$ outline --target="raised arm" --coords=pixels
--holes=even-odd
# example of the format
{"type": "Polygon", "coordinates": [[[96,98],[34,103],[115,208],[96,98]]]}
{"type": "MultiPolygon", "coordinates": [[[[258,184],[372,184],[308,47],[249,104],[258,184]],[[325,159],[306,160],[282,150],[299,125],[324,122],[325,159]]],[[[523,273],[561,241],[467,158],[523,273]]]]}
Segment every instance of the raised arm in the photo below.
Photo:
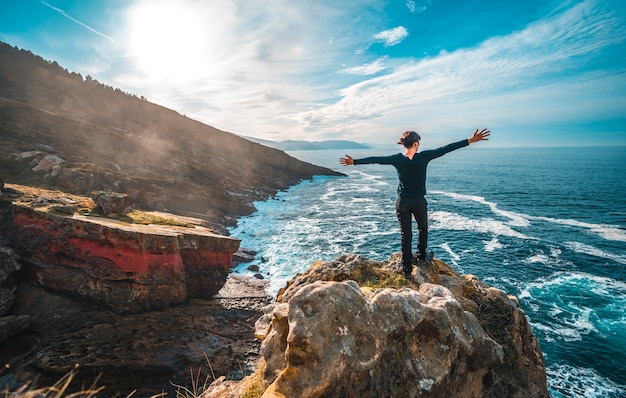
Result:
{"type": "Polygon", "coordinates": [[[477,128],[476,130],[472,136],[472,137],[468,138],[468,143],[470,144],[484,140],[488,140],[490,135],[490,131],[486,128],[485,128],[480,131],[477,128]]]}

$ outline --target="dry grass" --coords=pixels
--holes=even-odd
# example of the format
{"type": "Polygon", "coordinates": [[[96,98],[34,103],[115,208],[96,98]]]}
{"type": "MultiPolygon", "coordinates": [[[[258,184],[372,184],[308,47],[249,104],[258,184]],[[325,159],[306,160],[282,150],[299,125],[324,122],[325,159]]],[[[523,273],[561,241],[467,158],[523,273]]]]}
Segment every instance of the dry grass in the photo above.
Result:
{"type": "Polygon", "coordinates": [[[6,184],[7,187],[15,189],[23,194],[20,197],[14,200],[14,203],[32,207],[38,198],[43,197],[48,198],[40,205],[34,206],[40,211],[46,212],[54,208],[50,206],[72,203],[76,208],[76,212],[80,214],[113,219],[131,224],[176,226],[179,227],[194,228],[194,224],[171,217],[170,218],[135,210],[124,216],[114,217],[106,217],[90,197],[75,195],[56,190],[13,184],[6,184]]]}
{"type": "Polygon", "coordinates": [[[119,218],[120,221],[125,221],[130,223],[146,225],[157,225],[176,226],[190,228],[194,228],[193,224],[177,220],[172,218],[168,218],[142,212],[137,210],[133,210],[133,211],[124,216],[119,218]]]}
{"type": "Polygon", "coordinates": [[[190,367],[191,386],[187,387],[179,385],[172,383],[173,386],[177,388],[176,393],[176,398],[195,398],[200,396],[203,392],[207,390],[212,381],[216,379],[213,370],[211,363],[206,353],[204,355],[210,370],[210,374],[211,375],[207,374],[203,382],[200,382],[201,372],[199,368],[196,375],[190,367]]]}
{"type": "Polygon", "coordinates": [[[59,398],[63,397],[68,398],[85,398],[96,397],[105,387],[96,387],[98,380],[97,378],[90,388],[69,394],[68,389],[78,369],[76,368],[64,376],[52,386],[34,389],[30,389],[28,383],[20,387],[20,388],[13,392],[8,391],[8,389],[0,393],[3,398],[59,398]]]}
{"type": "Polygon", "coordinates": [[[257,398],[261,396],[265,390],[263,383],[263,375],[262,377],[264,367],[258,367],[256,371],[246,379],[245,391],[241,398],[257,398]]]}
{"type": "MultiPolygon", "coordinates": [[[[97,386],[100,377],[96,378],[90,387],[76,392],[71,392],[69,387],[78,371],[78,364],[76,367],[56,382],[53,386],[37,388],[31,388],[30,384],[25,384],[14,391],[9,391],[8,388],[0,392],[0,398],[96,398],[105,390],[105,386],[97,386]]],[[[211,372],[211,376],[207,375],[204,381],[201,384],[200,379],[201,370],[196,375],[190,368],[191,376],[191,386],[189,387],[173,384],[177,389],[175,393],[175,398],[197,398],[207,389],[211,382],[210,377],[215,378],[209,359],[205,356],[211,372]]],[[[165,391],[151,396],[150,398],[162,398],[168,395],[165,391]]],[[[132,398],[138,390],[134,390],[125,397],[132,398]]]]}
{"type": "Polygon", "coordinates": [[[415,288],[419,286],[412,280],[406,278],[402,275],[384,270],[366,263],[362,263],[354,270],[351,276],[359,285],[359,286],[374,289],[391,288],[398,289],[406,287],[415,288]]]}

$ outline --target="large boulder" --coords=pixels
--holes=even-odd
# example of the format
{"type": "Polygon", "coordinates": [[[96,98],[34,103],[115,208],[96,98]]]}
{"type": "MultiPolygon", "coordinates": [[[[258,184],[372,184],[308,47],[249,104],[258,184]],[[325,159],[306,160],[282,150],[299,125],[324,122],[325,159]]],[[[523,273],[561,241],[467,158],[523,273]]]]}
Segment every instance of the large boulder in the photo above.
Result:
{"type": "Polygon", "coordinates": [[[133,210],[133,200],[130,195],[103,191],[97,191],[92,194],[92,197],[96,205],[102,210],[104,214],[110,217],[123,216],[129,213],[133,210]]]}
{"type": "Polygon", "coordinates": [[[503,362],[503,348],[485,333],[472,313],[465,312],[449,290],[439,285],[422,284],[418,291],[410,289],[380,289],[367,298],[355,281],[337,282],[318,281],[299,289],[288,303],[277,306],[272,313],[272,326],[262,345],[262,354],[266,360],[265,379],[270,385],[265,395],[306,396],[379,397],[396,395],[406,397],[426,396],[457,397],[480,396],[483,389],[482,381],[495,365],[503,362]]]}
{"type": "Polygon", "coordinates": [[[445,263],[435,260],[414,270],[411,278],[405,280],[399,273],[400,256],[396,253],[389,261],[380,263],[354,255],[345,255],[332,262],[315,264],[305,273],[294,278],[278,295],[276,301],[257,322],[257,335],[262,341],[261,352],[264,359],[256,374],[237,385],[214,382],[205,397],[232,397],[247,393],[251,396],[276,397],[382,397],[548,397],[544,363],[541,350],[516,299],[482,283],[472,276],[461,276],[445,263]]]}

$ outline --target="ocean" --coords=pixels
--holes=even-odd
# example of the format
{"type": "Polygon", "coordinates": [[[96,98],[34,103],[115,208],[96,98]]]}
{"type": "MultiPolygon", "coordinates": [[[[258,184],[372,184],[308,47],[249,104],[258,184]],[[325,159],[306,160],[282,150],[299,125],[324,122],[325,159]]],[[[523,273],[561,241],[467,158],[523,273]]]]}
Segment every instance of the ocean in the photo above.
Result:
{"type": "MultiPolygon", "coordinates": [[[[546,360],[549,389],[552,397],[626,397],[626,147],[516,148],[491,148],[486,141],[455,151],[433,161],[429,164],[427,183],[429,210],[429,247],[438,258],[452,265],[462,274],[473,274],[489,284],[517,296],[539,340],[546,360]]],[[[394,212],[397,178],[394,167],[380,165],[340,166],[338,160],[346,151],[290,151],[293,157],[344,172],[347,177],[316,177],[255,205],[258,211],[240,220],[230,233],[242,241],[241,246],[258,252],[256,262],[273,295],[296,273],[306,270],[315,260],[331,261],[343,253],[356,253],[381,262],[400,250],[399,226],[394,212]]],[[[354,158],[399,153],[398,148],[347,151],[354,158]]],[[[248,264],[241,264],[234,272],[248,274],[248,264]]]]}

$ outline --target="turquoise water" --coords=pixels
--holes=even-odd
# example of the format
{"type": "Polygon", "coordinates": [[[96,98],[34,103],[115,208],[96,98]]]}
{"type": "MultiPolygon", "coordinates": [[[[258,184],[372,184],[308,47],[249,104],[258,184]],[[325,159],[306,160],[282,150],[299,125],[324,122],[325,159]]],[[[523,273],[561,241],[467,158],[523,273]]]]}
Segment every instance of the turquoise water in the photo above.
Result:
{"type": "MultiPolygon", "coordinates": [[[[553,397],[626,397],[626,206],[626,147],[590,148],[493,149],[486,144],[460,149],[430,163],[427,182],[430,230],[429,246],[436,256],[454,266],[459,272],[475,274],[484,281],[517,296],[540,342],[546,359],[549,388],[553,397]]],[[[229,232],[242,240],[242,246],[258,251],[257,263],[274,294],[297,272],[302,272],[316,260],[329,261],[344,253],[357,253],[376,260],[384,260],[399,250],[399,227],[394,212],[397,178],[392,166],[370,165],[343,167],[338,164],[339,151],[300,151],[289,153],[294,157],[344,172],[348,177],[317,177],[279,194],[273,199],[256,204],[257,212],[240,220],[238,226],[229,232]]],[[[394,150],[370,149],[349,152],[354,157],[392,154],[394,150]]],[[[246,273],[248,264],[242,264],[236,272],[246,273]]]]}

